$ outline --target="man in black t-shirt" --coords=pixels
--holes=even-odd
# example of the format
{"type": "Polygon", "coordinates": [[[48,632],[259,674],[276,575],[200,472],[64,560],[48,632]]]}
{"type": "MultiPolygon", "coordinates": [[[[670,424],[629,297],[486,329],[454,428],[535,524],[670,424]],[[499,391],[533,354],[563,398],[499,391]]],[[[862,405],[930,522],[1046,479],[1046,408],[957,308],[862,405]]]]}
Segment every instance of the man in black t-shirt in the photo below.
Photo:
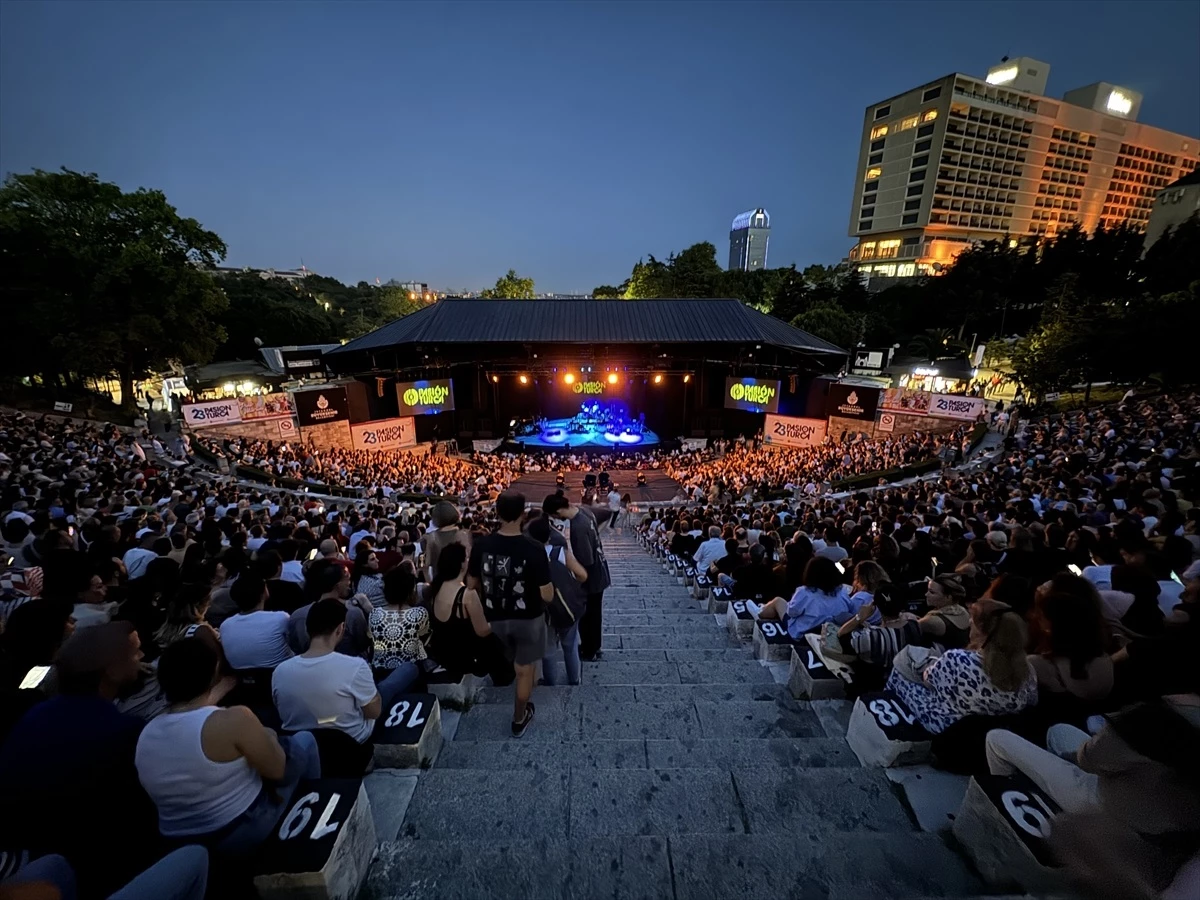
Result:
{"type": "Polygon", "coordinates": [[[522,533],[521,526],[525,508],[525,497],[516,491],[506,491],[498,497],[495,508],[502,525],[496,532],[476,540],[472,548],[468,566],[468,585],[480,595],[485,615],[513,662],[516,675],[514,713],[512,728],[513,736],[521,738],[533,717],[534,705],[529,701],[536,678],[537,665],[545,654],[547,637],[544,612],[546,603],[553,598],[553,588],[545,549],[522,533]]]}

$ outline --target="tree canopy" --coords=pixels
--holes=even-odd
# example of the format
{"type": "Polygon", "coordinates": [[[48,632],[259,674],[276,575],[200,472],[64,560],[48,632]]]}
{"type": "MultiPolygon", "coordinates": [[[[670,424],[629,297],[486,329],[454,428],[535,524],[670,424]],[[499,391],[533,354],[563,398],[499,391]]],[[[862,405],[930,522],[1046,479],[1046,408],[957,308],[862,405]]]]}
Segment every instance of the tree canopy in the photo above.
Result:
{"type": "Polygon", "coordinates": [[[47,383],[80,377],[117,375],[122,386],[123,402],[131,403],[134,378],[165,367],[173,359],[185,364],[207,362],[226,337],[219,321],[228,304],[209,271],[226,253],[224,242],[193,219],[180,216],[161,191],[140,189],[129,193],[97,176],[65,169],[8,176],[0,190],[0,287],[5,296],[10,326],[20,336],[0,364],[11,375],[39,374],[47,383]]]}
{"type": "Polygon", "coordinates": [[[493,288],[482,291],[481,296],[485,298],[498,299],[534,299],[534,279],[519,276],[514,269],[509,269],[507,273],[499,278],[493,288]]]}

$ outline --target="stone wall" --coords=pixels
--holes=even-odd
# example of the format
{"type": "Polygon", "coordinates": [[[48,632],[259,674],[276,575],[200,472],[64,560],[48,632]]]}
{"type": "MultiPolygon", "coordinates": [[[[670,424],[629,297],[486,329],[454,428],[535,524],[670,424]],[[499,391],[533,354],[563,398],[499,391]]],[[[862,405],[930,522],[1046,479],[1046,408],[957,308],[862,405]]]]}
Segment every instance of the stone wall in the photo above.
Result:
{"type": "Polygon", "coordinates": [[[294,419],[275,419],[270,420],[235,423],[200,429],[186,428],[190,434],[211,439],[248,438],[255,440],[278,442],[282,440],[294,440],[297,434],[294,419]],[[285,430],[291,423],[291,433],[281,432],[280,423],[284,423],[285,430]]]}
{"type": "Polygon", "coordinates": [[[828,431],[831,440],[839,440],[843,432],[850,434],[860,432],[865,433],[872,439],[885,439],[890,435],[906,435],[918,431],[925,433],[943,433],[950,432],[963,423],[958,421],[932,417],[895,414],[895,426],[891,432],[879,431],[877,419],[871,422],[843,417],[830,417],[828,431]]]}
{"type": "Polygon", "coordinates": [[[341,420],[300,428],[301,441],[305,444],[310,444],[318,449],[340,448],[346,450],[354,450],[350,429],[349,422],[345,420],[341,420]]]}

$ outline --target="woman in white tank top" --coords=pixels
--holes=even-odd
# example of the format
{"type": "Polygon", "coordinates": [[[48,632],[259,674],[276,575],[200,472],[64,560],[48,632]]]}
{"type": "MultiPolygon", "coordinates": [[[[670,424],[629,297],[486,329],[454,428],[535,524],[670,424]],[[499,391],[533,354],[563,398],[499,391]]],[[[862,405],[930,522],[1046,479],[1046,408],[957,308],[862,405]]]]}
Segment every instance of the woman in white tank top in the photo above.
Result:
{"type": "Polygon", "coordinates": [[[320,768],[315,740],[308,732],[281,740],[263,726],[247,707],[221,708],[213,705],[219,658],[213,647],[193,636],[169,645],[160,659],[157,677],[171,707],[146,725],[139,738],[135,758],[139,780],[157,807],[161,834],[170,838],[188,838],[191,843],[204,843],[234,855],[254,850],[266,837],[300,778],[319,778],[320,768]],[[264,781],[275,783],[277,791],[267,792],[264,781]]]}

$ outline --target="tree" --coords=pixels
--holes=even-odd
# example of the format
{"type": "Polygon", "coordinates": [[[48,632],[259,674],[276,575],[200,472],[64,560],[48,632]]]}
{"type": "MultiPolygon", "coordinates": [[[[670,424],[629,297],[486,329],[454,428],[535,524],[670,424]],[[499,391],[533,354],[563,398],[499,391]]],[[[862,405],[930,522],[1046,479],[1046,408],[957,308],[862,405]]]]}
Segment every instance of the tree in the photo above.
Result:
{"type": "Polygon", "coordinates": [[[185,364],[206,363],[226,336],[217,321],[228,303],[209,272],[226,253],[224,242],[193,219],[180,216],[161,191],[142,189],[128,193],[94,175],[65,170],[8,176],[0,190],[0,284],[25,341],[36,351],[15,356],[19,374],[40,373],[45,381],[68,376],[118,376],[124,405],[132,407],[134,380],[175,361],[185,364]]]}
{"type": "Polygon", "coordinates": [[[518,276],[514,269],[509,269],[505,275],[498,279],[494,288],[481,291],[481,297],[496,299],[534,299],[534,280],[530,278],[525,278],[518,276]]]}
{"type": "Polygon", "coordinates": [[[716,259],[716,247],[709,242],[702,242],[690,246],[674,257],[671,269],[671,297],[682,298],[708,298],[714,296],[722,271],[716,259]]]}
{"type": "Polygon", "coordinates": [[[609,285],[600,285],[593,289],[592,294],[593,299],[622,299],[624,291],[620,287],[609,285]]]}
{"type": "Polygon", "coordinates": [[[638,261],[634,266],[627,284],[624,299],[646,299],[667,297],[671,296],[669,288],[671,277],[669,265],[658,260],[651,254],[648,262],[638,261]]]}
{"type": "Polygon", "coordinates": [[[1177,227],[1167,229],[1147,250],[1139,268],[1146,280],[1146,288],[1155,295],[1187,290],[1194,283],[1200,280],[1200,214],[1194,213],[1177,227]]]}
{"type": "Polygon", "coordinates": [[[791,322],[793,326],[845,349],[852,348],[858,342],[859,320],[832,301],[822,301],[812,305],[804,312],[796,316],[791,322]]]}
{"type": "Polygon", "coordinates": [[[967,348],[962,342],[958,340],[949,329],[928,329],[913,337],[909,344],[909,352],[921,358],[932,362],[940,358],[945,358],[962,354],[967,348]]]}

